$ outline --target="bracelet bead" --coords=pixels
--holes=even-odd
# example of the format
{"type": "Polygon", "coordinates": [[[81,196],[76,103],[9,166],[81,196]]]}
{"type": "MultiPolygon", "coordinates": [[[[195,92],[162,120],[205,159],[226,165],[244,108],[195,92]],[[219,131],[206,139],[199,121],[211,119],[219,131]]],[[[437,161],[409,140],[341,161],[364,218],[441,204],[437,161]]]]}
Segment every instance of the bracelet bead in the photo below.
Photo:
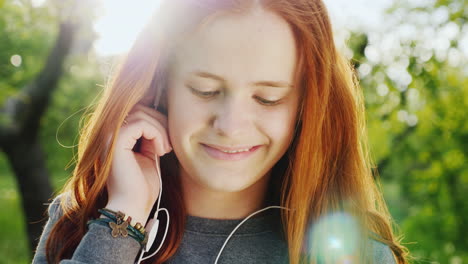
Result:
{"type": "Polygon", "coordinates": [[[127,215],[126,215],[124,219],[124,221],[127,221],[131,226],[132,222],[132,217],[127,215]]]}
{"type": "Polygon", "coordinates": [[[133,227],[138,230],[142,233],[146,232],[145,231],[144,227],[140,224],[142,223],[140,223],[139,222],[133,227]]]}
{"type": "Polygon", "coordinates": [[[88,225],[93,222],[106,225],[112,229],[112,236],[116,237],[120,235],[125,237],[127,235],[132,237],[139,242],[142,247],[146,244],[148,239],[148,235],[141,223],[137,222],[134,226],[130,224],[132,219],[131,217],[120,211],[116,212],[106,208],[104,208],[97,210],[102,214],[108,218],[100,218],[93,220],[88,221],[88,225]]]}

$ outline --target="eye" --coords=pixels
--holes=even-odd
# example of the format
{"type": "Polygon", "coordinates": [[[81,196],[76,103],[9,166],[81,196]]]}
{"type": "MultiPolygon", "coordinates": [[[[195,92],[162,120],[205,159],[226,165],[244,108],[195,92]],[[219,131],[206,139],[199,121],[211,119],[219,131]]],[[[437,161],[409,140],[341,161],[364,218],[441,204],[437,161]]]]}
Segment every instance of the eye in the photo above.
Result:
{"type": "Polygon", "coordinates": [[[281,101],[281,99],[279,100],[272,101],[261,98],[262,97],[255,96],[255,99],[261,104],[267,106],[273,106],[279,104],[281,101]]]}
{"type": "Polygon", "coordinates": [[[189,86],[190,91],[194,94],[202,98],[210,98],[220,93],[219,91],[201,91],[192,87],[189,86]]]}

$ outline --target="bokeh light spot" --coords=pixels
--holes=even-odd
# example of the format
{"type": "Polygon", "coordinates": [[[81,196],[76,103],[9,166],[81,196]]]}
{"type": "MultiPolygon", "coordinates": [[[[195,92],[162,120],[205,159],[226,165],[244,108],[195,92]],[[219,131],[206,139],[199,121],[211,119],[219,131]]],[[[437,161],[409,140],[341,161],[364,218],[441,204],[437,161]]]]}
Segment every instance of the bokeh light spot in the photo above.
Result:
{"type": "Polygon", "coordinates": [[[22,62],[22,57],[20,55],[16,54],[11,56],[10,61],[13,66],[17,67],[21,66],[22,62]]]}

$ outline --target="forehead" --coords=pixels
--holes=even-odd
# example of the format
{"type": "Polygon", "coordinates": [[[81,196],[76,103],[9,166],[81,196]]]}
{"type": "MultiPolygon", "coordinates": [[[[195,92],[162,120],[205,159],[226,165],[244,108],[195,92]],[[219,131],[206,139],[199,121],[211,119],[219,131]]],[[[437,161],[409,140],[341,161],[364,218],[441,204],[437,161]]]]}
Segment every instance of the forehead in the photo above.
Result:
{"type": "Polygon", "coordinates": [[[291,81],[296,63],[296,54],[294,37],[288,24],[282,18],[271,12],[258,9],[244,14],[222,14],[211,19],[189,35],[175,50],[175,71],[181,74],[199,70],[213,73],[222,76],[229,81],[236,82],[249,82],[259,80],[274,80],[291,81]]]}

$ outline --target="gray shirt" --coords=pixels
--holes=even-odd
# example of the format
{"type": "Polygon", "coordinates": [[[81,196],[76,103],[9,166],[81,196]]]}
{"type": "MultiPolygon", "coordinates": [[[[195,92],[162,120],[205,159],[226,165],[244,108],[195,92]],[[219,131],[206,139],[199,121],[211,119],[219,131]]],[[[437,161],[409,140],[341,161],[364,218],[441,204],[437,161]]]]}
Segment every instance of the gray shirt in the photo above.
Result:
{"type": "MultiPolygon", "coordinates": [[[[288,248],[282,234],[277,230],[281,230],[279,223],[279,209],[270,209],[257,216],[246,221],[234,234],[225,247],[218,262],[219,264],[250,263],[288,263],[288,248]]],[[[186,226],[182,242],[174,256],[166,262],[170,264],[189,263],[214,263],[218,253],[227,237],[241,220],[222,220],[208,219],[191,216],[187,216],[186,226]]],[[[112,237],[109,228],[96,224],[90,224],[89,229],[74,252],[72,260],[62,260],[60,264],[105,263],[125,263],[130,264],[134,262],[140,250],[140,245],[132,237],[112,237]]],[[[47,263],[45,255],[45,243],[53,226],[62,214],[59,204],[59,195],[50,205],[48,209],[49,217],[42,234],[32,264],[43,264],[47,263]]],[[[372,251],[374,263],[391,264],[395,263],[392,253],[388,246],[371,239],[372,251]]]]}

